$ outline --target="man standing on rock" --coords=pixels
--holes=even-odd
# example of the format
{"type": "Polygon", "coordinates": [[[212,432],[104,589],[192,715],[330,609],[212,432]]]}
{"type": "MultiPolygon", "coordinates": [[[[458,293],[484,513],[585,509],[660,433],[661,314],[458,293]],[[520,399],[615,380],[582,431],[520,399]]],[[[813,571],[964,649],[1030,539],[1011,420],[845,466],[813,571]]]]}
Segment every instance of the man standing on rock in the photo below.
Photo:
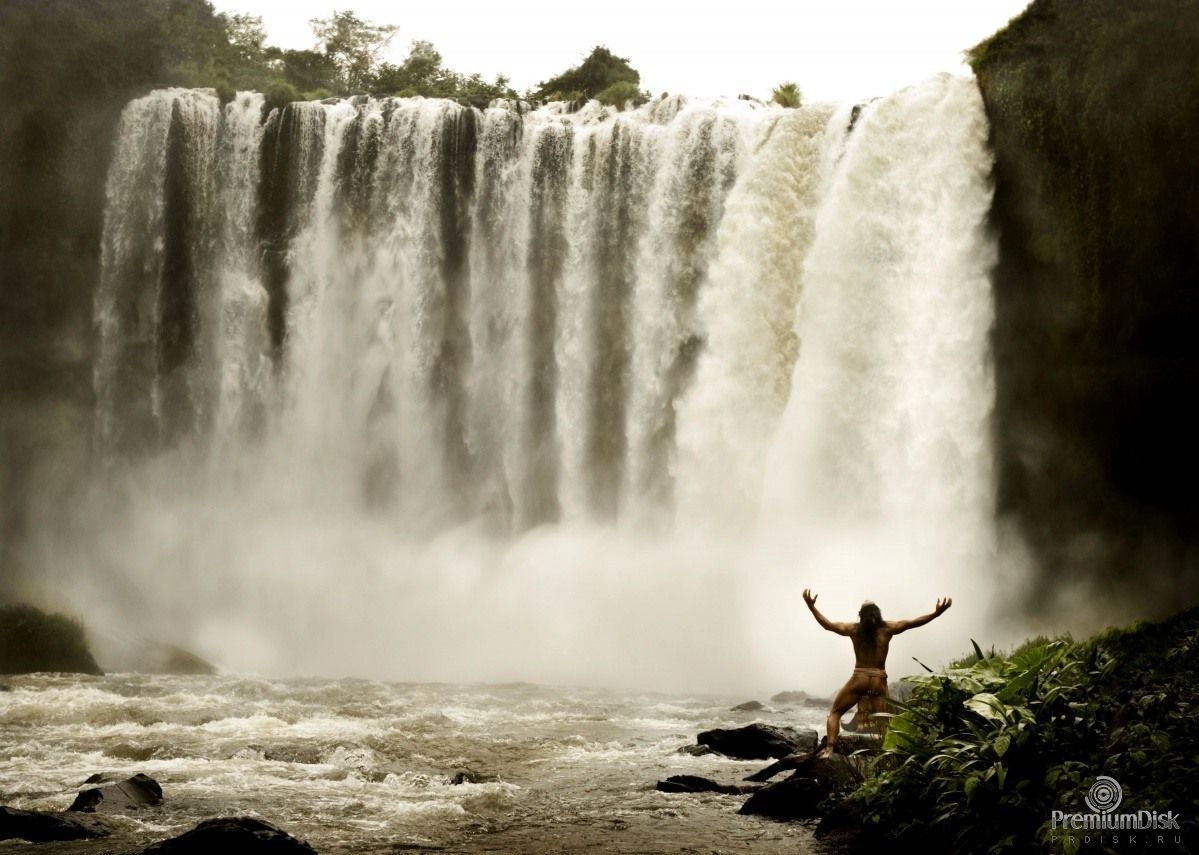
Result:
{"type": "Polygon", "coordinates": [[[815,606],[817,596],[805,589],[802,597],[818,623],[828,631],[851,638],[855,654],[855,666],[852,676],[836,695],[827,719],[827,741],[819,756],[827,757],[833,754],[839,736],[841,717],[857,703],[884,706],[888,690],[885,667],[890,641],[893,636],[927,623],[940,615],[953,604],[950,598],[938,599],[932,613],[911,620],[883,621],[878,605],[868,600],[861,605],[858,623],[836,622],[828,620],[815,606]]]}

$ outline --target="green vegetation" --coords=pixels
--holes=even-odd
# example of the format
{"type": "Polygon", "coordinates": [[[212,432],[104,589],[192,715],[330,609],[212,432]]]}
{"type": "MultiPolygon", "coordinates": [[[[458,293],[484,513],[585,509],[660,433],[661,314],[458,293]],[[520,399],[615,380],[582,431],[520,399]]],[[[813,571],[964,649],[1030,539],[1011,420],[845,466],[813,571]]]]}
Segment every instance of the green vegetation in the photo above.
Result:
{"type": "Polygon", "coordinates": [[[648,100],[645,93],[635,83],[627,81],[620,81],[610,85],[596,94],[595,99],[605,105],[614,106],[622,110],[629,105],[637,106],[648,100]]]}
{"type": "Polygon", "coordinates": [[[1130,598],[1161,614],[1199,598],[1199,490],[1199,400],[1192,394],[1199,350],[1199,173],[1194,166],[1199,124],[1199,13],[1193,0],[1035,0],[1024,13],[969,53],[984,97],[996,162],[993,219],[1000,237],[1000,258],[994,277],[996,320],[993,336],[996,389],[995,426],[1000,512],[1021,522],[1045,569],[1032,606],[1054,603],[1053,585],[1074,591],[1077,579],[1096,580],[1106,596],[1130,598]],[[1145,585],[1146,569],[1164,581],[1145,585]]]}
{"type": "Polygon", "coordinates": [[[59,615],[49,615],[33,607],[25,605],[0,606],[0,674],[16,674],[49,671],[72,672],[98,675],[103,674],[90,653],[82,624],[76,620],[59,615]]]}
{"type": "Polygon", "coordinates": [[[802,103],[802,95],[799,85],[793,82],[785,82],[772,90],[771,101],[783,107],[795,109],[800,107],[802,103]]]}
{"type": "Polygon", "coordinates": [[[892,721],[873,775],[849,795],[846,805],[863,821],[865,832],[928,851],[1012,853],[1077,850],[1081,835],[1071,845],[1059,830],[1057,844],[1050,842],[1050,811],[1088,812],[1083,799],[1098,775],[1109,775],[1123,786],[1124,800],[1119,811],[1174,810],[1193,826],[1199,793],[1199,682],[1193,665],[1199,652],[1199,608],[1162,623],[1109,632],[1081,644],[1063,638],[1028,642],[1009,655],[986,655],[975,645],[975,655],[939,673],[912,678],[913,694],[892,721]]]}
{"type": "Polygon", "coordinates": [[[605,103],[622,106],[630,101],[642,104],[649,97],[639,89],[640,75],[629,63],[628,59],[615,56],[604,46],[596,46],[580,65],[572,68],[540,84],[530,97],[537,100],[558,101],[581,101],[597,98],[602,94],[608,99],[605,103]]]}

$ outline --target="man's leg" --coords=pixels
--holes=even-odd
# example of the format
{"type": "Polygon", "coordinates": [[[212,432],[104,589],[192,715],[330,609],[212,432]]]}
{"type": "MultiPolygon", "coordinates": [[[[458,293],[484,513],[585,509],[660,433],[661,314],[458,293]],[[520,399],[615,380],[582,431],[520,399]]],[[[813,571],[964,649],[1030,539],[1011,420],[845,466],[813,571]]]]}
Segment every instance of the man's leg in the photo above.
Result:
{"type": "Polygon", "coordinates": [[[856,674],[842,688],[835,697],[826,721],[826,745],[820,753],[820,757],[829,757],[834,753],[839,734],[842,716],[857,703],[863,692],[856,674]]]}

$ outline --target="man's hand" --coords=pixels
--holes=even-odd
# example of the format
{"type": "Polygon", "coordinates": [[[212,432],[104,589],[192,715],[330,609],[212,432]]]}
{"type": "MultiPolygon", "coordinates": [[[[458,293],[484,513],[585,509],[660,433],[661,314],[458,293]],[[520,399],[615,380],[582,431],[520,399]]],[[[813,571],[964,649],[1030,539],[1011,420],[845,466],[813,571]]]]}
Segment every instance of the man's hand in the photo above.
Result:
{"type": "Polygon", "coordinates": [[[803,598],[805,602],[810,609],[814,609],[817,596],[812,594],[809,589],[805,588],[803,592],[803,598]]]}
{"type": "Polygon", "coordinates": [[[940,598],[936,600],[935,611],[935,615],[938,616],[948,609],[952,604],[952,598],[940,598]]]}

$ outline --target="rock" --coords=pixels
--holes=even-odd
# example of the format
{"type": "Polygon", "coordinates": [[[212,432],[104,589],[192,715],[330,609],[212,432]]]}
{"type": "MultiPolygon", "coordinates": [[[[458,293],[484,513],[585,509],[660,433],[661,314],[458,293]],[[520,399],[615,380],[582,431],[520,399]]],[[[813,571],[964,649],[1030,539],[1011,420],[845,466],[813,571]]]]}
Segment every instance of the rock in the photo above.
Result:
{"type": "Polygon", "coordinates": [[[749,787],[741,785],[731,785],[721,784],[703,777],[691,775],[678,775],[670,777],[663,781],[658,781],[656,787],[657,791],[671,793],[691,793],[712,792],[724,794],[742,795],[756,791],[758,787],[749,787]]]}
{"type": "Polygon", "coordinates": [[[801,690],[793,690],[780,692],[769,699],[772,703],[810,706],[824,708],[830,705],[829,699],[814,697],[801,690]]]}
{"type": "Polygon", "coordinates": [[[736,729],[715,729],[701,733],[696,737],[699,744],[708,746],[714,751],[729,757],[747,760],[781,758],[789,755],[813,750],[819,740],[815,730],[799,731],[793,728],[755,723],[736,729]]]}
{"type": "Polygon", "coordinates": [[[82,782],[81,786],[83,786],[100,783],[107,780],[107,776],[101,773],[94,773],[82,782]]]}
{"type": "Polygon", "coordinates": [[[817,752],[808,752],[788,756],[758,772],[746,777],[745,781],[758,782],[765,782],[785,771],[792,771],[796,775],[817,779],[833,787],[842,787],[857,783],[863,777],[858,762],[851,758],[838,754],[825,758],[819,756],[817,752]]]}
{"type": "Polygon", "coordinates": [[[679,748],[677,753],[688,754],[694,756],[702,756],[714,753],[710,746],[698,745],[686,745],[679,748]]]}
{"type": "Polygon", "coordinates": [[[11,686],[4,684],[0,684],[0,692],[11,692],[12,690],[11,686]]]}
{"type": "Polygon", "coordinates": [[[112,832],[99,818],[63,813],[51,813],[24,811],[0,805],[0,840],[18,839],[35,843],[100,838],[108,835],[112,832]]]}
{"type": "Polygon", "coordinates": [[[216,667],[194,653],[174,645],[135,635],[119,632],[92,630],[90,637],[97,660],[109,671],[160,674],[211,675],[217,672],[216,667]]]}
{"type": "Polygon", "coordinates": [[[161,786],[153,779],[140,773],[126,780],[102,787],[89,789],[81,791],[67,811],[91,813],[100,810],[107,813],[158,805],[163,801],[161,786]]]}
{"type": "Polygon", "coordinates": [[[765,707],[760,701],[752,700],[743,703],[736,706],[732,707],[730,711],[759,711],[764,709],[765,707]]]}
{"type": "Polygon", "coordinates": [[[144,849],[137,855],[208,855],[219,852],[229,852],[270,855],[316,855],[316,851],[308,844],[293,837],[272,824],[249,817],[207,819],[189,831],[177,837],[165,840],[144,849]]]}
{"type": "Polygon", "coordinates": [[[819,815],[819,806],[832,790],[829,784],[802,772],[798,772],[785,780],[765,786],[753,793],[739,811],[740,814],[762,816],[777,819],[807,819],[819,815]]]}
{"type": "Polygon", "coordinates": [[[451,778],[451,784],[455,785],[487,783],[493,783],[499,780],[498,776],[484,775],[468,769],[461,769],[454,772],[451,778]]]}

